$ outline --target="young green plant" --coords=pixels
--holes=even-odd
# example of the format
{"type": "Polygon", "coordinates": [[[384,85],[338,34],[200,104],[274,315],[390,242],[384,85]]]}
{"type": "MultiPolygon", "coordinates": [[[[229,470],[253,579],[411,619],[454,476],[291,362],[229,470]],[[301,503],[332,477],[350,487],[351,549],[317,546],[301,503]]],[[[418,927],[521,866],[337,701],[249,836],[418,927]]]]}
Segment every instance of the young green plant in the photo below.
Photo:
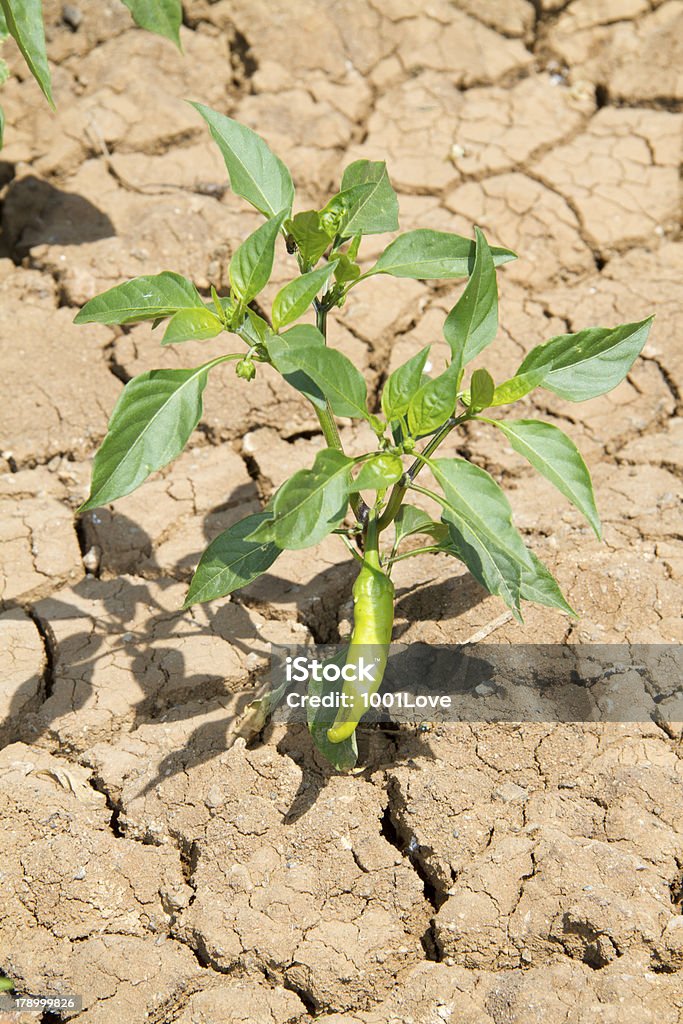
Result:
{"type": "MultiPolygon", "coordinates": [[[[449,434],[473,420],[491,427],[581,511],[599,538],[600,526],[589,473],[574,443],[556,426],[535,419],[508,419],[509,406],[539,387],[575,403],[606,393],[623,380],[646,342],[651,319],[610,328],[594,327],[555,337],[531,350],[510,378],[497,384],[486,369],[477,369],[465,380],[466,367],[494,341],[499,323],[496,268],[516,258],[510,249],[490,246],[478,228],[473,240],[448,232],[420,229],[397,234],[369,268],[358,260],[363,236],[398,231],[398,203],[383,161],[356,160],[343,171],[339,191],[320,209],[293,211],[295,192],[290,172],[259,135],[234,120],[196,103],[223,155],[233,191],[262,213],[265,221],[234,250],[229,267],[230,295],[203,297],[190,281],[170,271],[132,279],[90,300],[77,315],[76,323],[130,324],[143,321],[165,324],[162,346],[200,339],[207,341],[207,360],[195,368],[150,370],[127,383],[112,413],[107,434],[94,460],[91,491],[80,512],[116,501],[179,455],[202,417],[202,396],[212,371],[231,360],[244,387],[257,373],[278,374],[312,404],[324,444],[310,468],[299,470],[278,489],[265,508],[215,537],[199,561],[183,607],[225,597],[267,572],[284,549],[303,550],[336,533],[361,566],[353,590],[355,622],[345,661],[353,669],[364,651],[374,651],[375,672],[370,685],[347,680],[341,691],[345,699],[334,722],[311,711],[309,727],[317,747],[339,769],[354,765],[357,754],[355,732],[370,693],[381,685],[392,631],[395,598],[390,574],[397,561],[423,553],[441,553],[461,561],[488,592],[500,596],[520,622],[522,601],[533,601],[574,615],[553,575],[525,543],[513,523],[510,504],[489,473],[460,457],[437,457],[437,450],[449,434]],[[442,326],[450,357],[442,373],[426,374],[429,344],[388,375],[377,407],[369,407],[366,381],[357,366],[327,342],[327,319],[355,288],[372,288],[372,278],[381,274],[419,280],[470,279],[442,326]],[[295,275],[273,298],[269,319],[253,306],[271,278],[277,245],[289,252],[295,275]],[[375,442],[361,456],[345,453],[337,423],[339,416],[366,423],[375,442]],[[409,500],[418,493],[437,510],[432,516],[409,500]],[[412,550],[405,542],[417,534],[426,541],[412,550]],[[233,352],[220,347],[225,335],[234,337],[233,352]],[[312,309],[315,323],[300,321],[312,309]]],[[[257,716],[263,723],[267,701],[257,716]]]]}

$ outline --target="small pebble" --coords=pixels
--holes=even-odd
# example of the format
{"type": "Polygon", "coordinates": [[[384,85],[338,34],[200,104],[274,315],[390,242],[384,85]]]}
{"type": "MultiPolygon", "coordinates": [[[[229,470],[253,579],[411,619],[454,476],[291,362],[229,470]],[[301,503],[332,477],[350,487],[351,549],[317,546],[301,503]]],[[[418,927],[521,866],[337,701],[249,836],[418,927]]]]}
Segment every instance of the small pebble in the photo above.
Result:
{"type": "Polygon", "coordinates": [[[93,545],[82,558],[83,564],[87,572],[92,574],[96,573],[100,566],[101,554],[99,547],[93,545]]]}
{"type": "Polygon", "coordinates": [[[71,4],[64,4],[62,8],[62,19],[74,32],[77,31],[81,24],[83,19],[83,15],[79,8],[71,4]]]}
{"type": "Polygon", "coordinates": [[[217,785],[212,785],[208,791],[204,803],[207,808],[211,809],[219,807],[223,802],[222,793],[220,789],[217,785]]]}
{"type": "Polygon", "coordinates": [[[489,696],[495,693],[497,689],[496,685],[490,681],[486,681],[479,684],[475,687],[474,691],[479,697],[489,696]]]}

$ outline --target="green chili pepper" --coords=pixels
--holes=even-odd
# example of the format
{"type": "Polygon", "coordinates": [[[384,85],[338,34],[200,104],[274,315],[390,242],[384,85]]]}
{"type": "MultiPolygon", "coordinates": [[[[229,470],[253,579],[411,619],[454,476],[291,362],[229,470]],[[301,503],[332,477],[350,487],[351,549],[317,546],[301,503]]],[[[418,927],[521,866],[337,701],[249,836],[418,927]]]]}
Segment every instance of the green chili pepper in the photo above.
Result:
{"type": "Polygon", "coordinates": [[[376,540],[376,524],[373,519],[369,524],[365,556],[362,567],[353,587],[354,611],[354,627],[345,665],[356,668],[355,678],[345,681],[342,691],[342,699],[346,698],[347,707],[341,706],[327,736],[330,743],[340,743],[351,736],[368,706],[367,699],[379,689],[385,671],[392,631],[394,612],[394,586],[380,566],[376,540]],[[366,664],[374,663],[371,683],[361,678],[361,657],[366,664]]]}

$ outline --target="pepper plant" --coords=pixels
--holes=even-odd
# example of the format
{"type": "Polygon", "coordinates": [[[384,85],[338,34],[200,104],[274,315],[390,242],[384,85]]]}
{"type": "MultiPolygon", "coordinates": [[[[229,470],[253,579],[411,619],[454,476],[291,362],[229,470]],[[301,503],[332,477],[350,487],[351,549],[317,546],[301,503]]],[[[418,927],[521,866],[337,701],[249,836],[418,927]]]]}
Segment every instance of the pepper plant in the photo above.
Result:
{"type": "Polygon", "coordinates": [[[321,427],[321,447],[311,467],[294,472],[259,513],[251,514],[215,538],[200,559],[183,607],[225,597],[269,570],[284,549],[307,549],[334,532],[361,566],[354,588],[354,627],[345,662],[352,667],[364,648],[376,652],[373,684],[343,683],[344,703],[333,722],[308,721],[316,744],[334,765],[345,768],[356,762],[355,730],[365,708],[364,699],[381,684],[392,630],[395,597],[390,573],[397,561],[424,553],[443,553],[461,561],[485,589],[501,598],[520,622],[522,601],[532,601],[574,615],[552,573],[526,545],[513,523],[509,502],[493,477],[466,459],[437,455],[444,438],[473,420],[490,426],[582,512],[599,538],[600,524],[588,470],[574,443],[557,426],[537,420],[509,418],[509,406],[538,387],[576,403],[606,393],[623,380],[646,342],[651,319],[610,328],[595,327],[555,337],[532,349],[509,379],[497,383],[485,368],[467,375],[467,365],[494,341],[499,323],[496,268],[516,257],[509,249],[489,245],[479,228],[471,240],[449,232],[419,229],[396,235],[369,268],[359,262],[362,237],[398,230],[398,203],[383,161],[356,160],[343,171],[339,190],[321,209],[293,211],[295,192],[290,172],[260,136],[238,122],[196,103],[224,157],[233,191],[262,213],[265,221],[235,250],[229,265],[230,294],[203,298],[190,280],[170,271],[130,280],[90,300],[76,316],[76,323],[128,324],[148,320],[165,325],[161,345],[204,339],[208,358],[197,368],[147,371],[127,383],[112,413],[108,432],[94,459],[91,491],[80,512],[116,501],[179,455],[201,418],[203,393],[213,368],[234,360],[238,386],[246,386],[257,372],[278,373],[310,402],[321,427]],[[378,407],[369,407],[364,375],[345,355],[327,344],[327,320],[354,288],[369,288],[377,274],[422,280],[470,278],[442,326],[450,357],[442,373],[426,374],[429,343],[386,377],[378,407]],[[274,295],[269,319],[252,305],[269,281],[279,244],[291,255],[293,278],[274,295]],[[343,451],[337,417],[367,422],[374,440],[368,452],[354,458],[343,451]],[[410,501],[416,493],[430,500],[436,512],[432,516],[410,501]],[[425,541],[415,549],[404,542],[415,534],[425,541]],[[298,321],[312,308],[316,324],[298,321]]]}

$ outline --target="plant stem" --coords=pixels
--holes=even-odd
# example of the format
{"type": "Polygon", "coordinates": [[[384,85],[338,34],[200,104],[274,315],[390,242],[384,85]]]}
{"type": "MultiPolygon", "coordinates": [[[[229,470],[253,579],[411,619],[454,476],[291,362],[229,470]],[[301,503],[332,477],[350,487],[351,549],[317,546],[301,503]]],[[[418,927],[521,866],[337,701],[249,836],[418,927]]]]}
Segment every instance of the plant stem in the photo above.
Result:
{"type": "MultiPolygon", "coordinates": [[[[328,447],[335,448],[343,452],[343,448],[337,425],[328,401],[324,410],[315,407],[319,422],[328,447]]],[[[326,338],[326,331],[327,311],[321,304],[316,303],[315,307],[316,311],[316,325],[321,334],[326,338]]]]}
{"type": "Polygon", "coordinates": [[[342,540],[349,551],[355,560],[362,564],[363,562],[363,558],[354,547],[351,542],[347,536],[343,534],[339,534],[342,540]]]}
{"type": "Polygon", "coordinates": [[[416,548],[406,552],[393,556],[388,560],[388,564],[392,565],[395,563],[404,559],[426,553],[440,552],[442,549],[435,545],[429,545],[416,548]]]}
{"type": "MultiPolygon", "coordinates": [[[[314,406],[327,446],[343,452],[343,446],[330,404],[326,401],[326,409],[321,409],[314,406]]],[[[364,523],[368,514],[368,507],[358,493],[350,497],[351,506],[358,522],[364,523]]],[[[316,324],[317,328],[326,340],[327,310],[323,303],[316,301],[314,305],[316,313],[316,324]]]]}
{"type": "Polygon", "coordinates": [[[393,489],[386,507],[378,522],[378,528],[381,533],[394,519],[398,513],[408,488],[424,464],[424,459],[428,458],[444,440],[455,426],[461,423],[468,418],[468,413],[456,418],[451,417],[436,433],[425,447],[421,455],[417,457],[413,463],[393,489]]]}
{"type": "Polygon", "coordinates": [[[443,507],[447,507],[444,498],[432,491],[414,483],[411,482],[410,489],[429,497],[443,507]]]}
{"type": "Polygon", "coordinates": [[[364,542],[364,563],[374,569],[380,570],[381,568],[379,557],[378,538],[378,522],[375,509],[371,509],[368,513],[364,542]]]}

